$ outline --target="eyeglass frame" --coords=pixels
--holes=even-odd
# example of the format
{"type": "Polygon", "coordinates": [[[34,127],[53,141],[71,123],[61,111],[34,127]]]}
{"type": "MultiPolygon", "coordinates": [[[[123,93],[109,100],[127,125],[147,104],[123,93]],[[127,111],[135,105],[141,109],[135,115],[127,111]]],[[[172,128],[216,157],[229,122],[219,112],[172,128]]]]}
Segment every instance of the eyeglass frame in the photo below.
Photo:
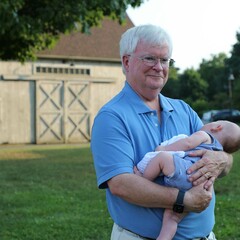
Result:
{"type": "Polygon", "coordinates": [[[127,56],[133,57],[137,58],[141,60],[145,66],[153,67],[158,63],[158,59],[159,60],[162,67],[164,68],[168,68],[172,66],[175,62],[175,60],[171,58],[159,58],[155,56],[151,55],[145,55],[141,57],[136,56],[129,54],[127,56]],[[148,57],[151,58],[152,56],[152,62],[151,64],[151,60],[147,60],[146,58],[148,57]]]}

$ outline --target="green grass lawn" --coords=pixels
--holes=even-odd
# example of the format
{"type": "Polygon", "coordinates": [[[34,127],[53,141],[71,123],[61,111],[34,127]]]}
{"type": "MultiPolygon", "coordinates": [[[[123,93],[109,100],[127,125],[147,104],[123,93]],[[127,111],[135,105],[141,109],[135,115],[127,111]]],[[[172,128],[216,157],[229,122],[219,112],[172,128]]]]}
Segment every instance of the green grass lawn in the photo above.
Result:
{"type": "MultiPolygon", "coordinates": [[[[59,146],[35,146],[13,147],[0,148],[0,240],[7,240],[20,239],[29,240],[51,240],[55,239],[60,240],[108,240],[110,236],[112,221],[109,217],[106,207],[105,198],[105,191],[97,189],[96,180],[93,164],[89,147],[88,145],[81,145],[69,146],[65,145],[59,146]]],[[[240,223],[240,178],[238,171],[240,164],[240,151],[235,156],[234,166],[230,174],[226,177],[217,181],[215,187],[217,195],[215,232],[218,236],[218,240],[240,239],[239,227],[240,223]]]]}

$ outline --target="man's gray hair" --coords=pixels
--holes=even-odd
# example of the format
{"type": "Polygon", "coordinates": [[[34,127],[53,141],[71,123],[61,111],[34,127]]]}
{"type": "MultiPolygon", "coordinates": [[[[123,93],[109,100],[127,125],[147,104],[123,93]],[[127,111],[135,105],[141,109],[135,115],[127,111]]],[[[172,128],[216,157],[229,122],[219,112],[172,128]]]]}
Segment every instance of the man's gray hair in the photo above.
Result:
{"type": "MultiPolygon", "coordinates": [[[[139,41],[140,41],[151,44],[152,45],[162,45],[166,44],[168,47],[169,52],[167,57],[171,58],[172,52],[172,43],[171,39],[169,35],[164,29],[159,26],[149,24],[147,25],[142,25],[133,27],[129,29],[124,33],[123,34],[120,41],[120,53],[121,61],[124,55],[132,54],[135,50],[139,41]]],[[[123,72],[125,73],[125,71],[123,68],[123,72]]]]}

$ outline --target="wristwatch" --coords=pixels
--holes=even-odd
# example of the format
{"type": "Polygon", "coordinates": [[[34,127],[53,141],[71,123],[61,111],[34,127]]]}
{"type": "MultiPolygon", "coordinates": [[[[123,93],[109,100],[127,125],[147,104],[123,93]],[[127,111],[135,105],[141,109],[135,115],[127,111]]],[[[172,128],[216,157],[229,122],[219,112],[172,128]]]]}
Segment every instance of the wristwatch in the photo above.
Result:
{"type": "Polygon", "coordinates": [[[179,190],[178,195],[176,201],[173,206],[173,211],[179,213],[183,213],[184,209],[184,205],[183,203],[185,192],[184,190],[179,190]]]}

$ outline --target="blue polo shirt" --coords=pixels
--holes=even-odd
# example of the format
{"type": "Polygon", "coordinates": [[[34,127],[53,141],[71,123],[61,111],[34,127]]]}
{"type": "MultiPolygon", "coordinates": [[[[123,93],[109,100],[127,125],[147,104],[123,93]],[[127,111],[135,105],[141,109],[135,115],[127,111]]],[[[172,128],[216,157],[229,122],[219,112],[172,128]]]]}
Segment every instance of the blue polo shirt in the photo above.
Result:
{"type": "MultiPolygon", "coordinates": [[[[147,152],[152,151],[162,142],[176,135],[181,134],[190,135],[201,128],[203,124],[197,114],[184,101],[168,98],[160,94],[160,104],[162,108],[161,117],[161,123],[159,123],[156,111],[150,109],[136,93],[127,82],[121,92],[101,108],[94,121],[91,139],[91,146],[97,178],[98,188],[106,188],[106,197],[109,212],[113,221],[122,227],[143,236],[151,238],[156,238],[159,234],[162,222],[163,209],[159,208],[147,208],[132,204],[122,199],[111,194],[107,185],[108,180],[117,175],[125,173],[133,173],[133,168],[143,157],[147,152]]],[[[213,198],[208,208],[204,211],[200,213],[189,213],[179,224],[174,240],[185,240],[208,235],[212,231],[214,224],[214,214],[215,196],[213,193],[213,198]]],[[[155,182],[162,184],[164,180],[160,176],[155,182]]]]}

